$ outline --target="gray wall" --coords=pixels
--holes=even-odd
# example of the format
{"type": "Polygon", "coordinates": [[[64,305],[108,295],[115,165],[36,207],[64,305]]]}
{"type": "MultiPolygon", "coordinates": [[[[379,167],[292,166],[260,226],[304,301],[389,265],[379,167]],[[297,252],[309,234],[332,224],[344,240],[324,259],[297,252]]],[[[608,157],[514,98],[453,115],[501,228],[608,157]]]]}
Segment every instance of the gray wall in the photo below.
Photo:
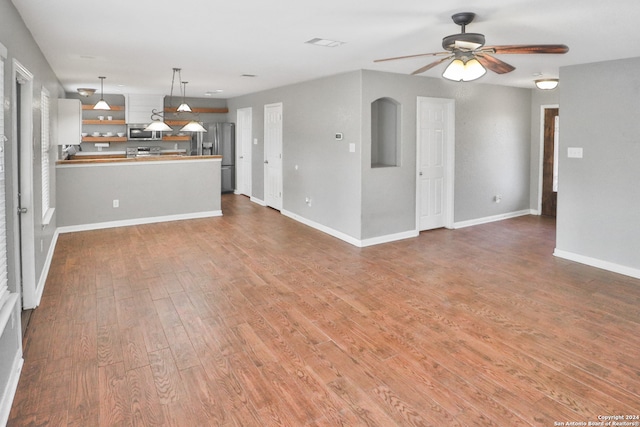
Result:
{"type": "Polygon", "coordinates": [[[363,237],[368,238],[415,229],[416,169],[416,109],[418,96],[455,99],[455,194],[454,221],[458,222],[529,209],[529,187],[531,90],[475,83],[471,84],[452,82],[440,78],[420,77],[398,74],[364,71],[363,76],[363,160],[363,237]],[[381,97],[390,97],[400,102],[402,111],[402,159],[400,168],[369,168],[368,145],[370,141],[370,103],[381,97]],[[503,202],[497,205],[492,198],[499,193],[503,202]]]}
{"type": "Polygon", "coordinates": [[[638,117],[640,110],[640,58],[624,60],[605,62],[562,68],[560,74],[562,89],[560,94],[561,116],[561,125],[557,227],[557,249],[584,256],[640,270],[640,121],[638,117]],[[585,158],[577,159],[567,157],[567,147],[583,147],[585,158]]]}
{"type": "Polygon", "coordinates": [[[176,215],[183,215],[221,210],[221,181],[221,160],[181,160],[171,162],[153,161],[129,163],[124,162],[84,165],[59,165],[56,169],[58,188],[58,226],[64,227],[176,215]],[[119,200],[119,208],[113,208],[113,199],[119,200]]]}
{"type": "Polygon", "coordinates": [[[263,106],[268,103],[283,102],[284,128],[284,209],[358,239],[366,239],[415,230],[415,212],[416,96],[456,99],[455,222],[464,221],[529,209],[530,166],[531,158],[531,90],[479,84],[460,84],[439,79],[378,72],[365,70],[343,74],[227,100],[231,118],[238,108],[253,107],[253,136],[261,143],[252,146],[253,169],[252,196],[263,200],[263,106]],[[401,159],[399,168],[371,168],[370,150],[371,136],[371,102],[382,97],[391,97],[401,103],[401,159]],[[344,132],[344,141],[338,142],[333,140],[334,132],[344,132]],[[349,142],[356,144],[356,153],[348,153],[349,142]],[[496,204],[492,198],[497,194],[502,195],[502,204],[496,204]],[[312,207],[304,205],[305,197],[312,197],[312,207]]]}
{"type": "MultiPolygon", "coordinates": [[[[35,246],[36,281],[40,279],[56,227],[56,219],[55,214],[48,226],[41,225],[42,211],[41,198],[42,180],[40,167],[41,159],[41,118],[40,105],[41,93],[43,86],[48,90],[51,98],[50,116],[51,120],[52,143],[55,143],[56,136],[57,98],[64,97],[64,92],[52,70],[10,0],[0,0],[0,41],[8,50],[8,58],[5,63],[5,102],[9,101],[9,109],[4,108],[5,132],[7,139],[5,155],[6,173],[8,257],[9,269],[8,273],[10,290],[16,291],[16,272],[14,267],[15,261],[13,250],[15,244],[14,235],[17,218],[15,214],[17,208],[14,203],[17,171],[16,164],[16,142],[13,134],[14,108],[11,102],[15,90],[13,80],[13,60],[16,59],[34,75],[33,86],[33,103],[34,169],[33,184],[34,206],[31,207],[35,218],[35,246]]],[[[55,150],[51,150],[51,163],[51,204],[55,206],[55,174],[53,170],[55,159],[55,150]]]]}
{"type": "Polygon", "coordinates": [[[263,170],[264,150],[264,104],[283,102],[283,209],[356,238],[360,238],[361,229],[360,212],[360,184],[361,180],[360,159],[360,130],[361,126],[360,109],[360,87],[361,73],[357,71],[284,87],[228,100],[229,114],[233,122],[238,108],[252,107],[253,117],[253,138],[258,138],[258,145],[252,145],[252,196],[264,201],[264,174],[263,170]],[[342,132],[345,138],[341,141],[335,141],[336,132],[342,132]],[[349,152],[349,143],[356,144],[356,153],[349,152]],[[311,207],[304,202],[307,197],[311,198],[311,207]]]}

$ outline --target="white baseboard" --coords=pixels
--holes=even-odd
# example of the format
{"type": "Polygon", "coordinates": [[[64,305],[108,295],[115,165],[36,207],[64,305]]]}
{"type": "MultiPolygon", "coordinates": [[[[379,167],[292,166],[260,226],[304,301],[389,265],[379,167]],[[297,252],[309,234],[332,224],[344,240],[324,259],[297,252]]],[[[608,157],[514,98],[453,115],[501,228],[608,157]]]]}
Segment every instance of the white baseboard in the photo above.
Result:
{"type": "Polygon", "coordinates": [[[265,201],[256,198],[252,196],[250,198],[250,201],[255,203],[261,206],[267,206],[265,201]]]}
{"type": "Polygon", "coordinates": [[[640,279],[640,269],[637,269],[606,261],[562,250],[556,248],[554,251],[554,256],[587,265],[609,271],[640,279]]]}
{"type": "Polygon", "coordinates": [[[395,241],[418,237],[420,233],[416,230],[409,230],[409,231],[387,235],[361,240],[360,247],[364,247],[371,246],[379,244],[387,243],[395,241]]]}
{"type": "Polygon", "coordinates": [[[342,232],[336,230],[308,219],[289,211],[283,209],[281,213],[286,216],[306,225],[330,235],[358,247],[363,247],[370,246],[415,237],[419,234],[416,230],[412,230],[404,232],[367,239],[361,240],[342,232]]]}
{"type": "Polygon", "coordinates": [[[524,210],[507,213],[465,221],[457,222],[454,223],[453,229],[457,229],[466,227],[488,223],[502,220],[532,214],[532,210],[528,209],[524,210]]]}
{"type": "Polygon", "coordinates": [[[130,226],[163,222],[183,220],[204,218],[222,216],[222,210],[215,210],[217,211],[196,212],[198,213],[182,214],[154,217],[140,218],[127,220],[78,225],[74,226],[64,226],[57,229],[58,233],[63,233],[94,230],[109,228],[130,226]]]}
{"type": "Polygon", "coordinates": [[[36,290],[36,302],[35,307],[39,306],[42,297],[46,282],[49,272],[55,249],[57,242],[58,237],[60,233],[57,228],[52,238],[52,241],[49,247],[43,268],[40,275],[36,290]]]}

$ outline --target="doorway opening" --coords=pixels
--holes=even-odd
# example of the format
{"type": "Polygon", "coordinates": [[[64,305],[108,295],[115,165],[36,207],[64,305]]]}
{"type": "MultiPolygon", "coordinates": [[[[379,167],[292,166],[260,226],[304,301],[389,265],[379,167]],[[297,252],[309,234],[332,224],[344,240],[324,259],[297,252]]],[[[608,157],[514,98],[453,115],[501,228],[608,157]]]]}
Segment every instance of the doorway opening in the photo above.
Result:
{"type": "Polygon", "coordinates": [[[252,145],[252,107],[242,108],[237,110],[237,141],[236,156],[237,154],[236,165],[237,182],[236,193],[251,197],[252,189],[252,145]]]}
{"type": "Polygon", "coordinates": [[[16,218],[13,231],[15,244],[14,249],[15,270],[18,283],[16,286],[21,296],[23,310],[27,311],[25,317],[28,322],[28,310],[33,309],[39,304],[42,289],[37,289],[35,270],[35,243],[33,191],[33,83],[34,75],[14,58],[13,67],[13,80],[14,84],[13,97],[14,113],[12,122],[15,145],[13,162],[14,166],[13,179],[15,183],[13,201],[16,218]]]}
{"type": "Polygon", "coordinates": [[[542,106],[541,117],[542,136],[541,147],[541,162],[540,193],[540,211],[541,215],[555,218],[557,211],[558,173],[559,147],[559,108],[556,104],[552,106],[542,106]]]}

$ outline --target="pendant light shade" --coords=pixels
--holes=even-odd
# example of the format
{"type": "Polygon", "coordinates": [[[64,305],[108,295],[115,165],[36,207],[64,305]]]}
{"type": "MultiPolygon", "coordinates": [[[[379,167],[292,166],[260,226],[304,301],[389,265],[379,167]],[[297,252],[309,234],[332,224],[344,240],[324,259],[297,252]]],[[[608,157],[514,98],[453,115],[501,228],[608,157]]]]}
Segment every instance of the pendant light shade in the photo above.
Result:
{"type": "Polygon", "coordinates": [[[99,78],[101,81],[101,99],[94,105],[93,109],[98,110],[111,110],[110,106],[108,104],[104,99],[103,82],[106,77],[100,76],[99,78]]]}
{"type": "Polygon", "coordinates": [[[474,58],[464,61],[463,58],[456,58],[446,68],[443,74],[444,78],[454,81],[473,81],[483,76],[486,72],[486,70],[478,60],[474,58]]]}
{"type": "Polygon", "coordinates": [[[154,131],[171,132],[174,130],[170,127],[164,121],[163,113],[157,111],[153,108],[151,116],[152,122],[143,129],[146,131],[154,131]]]}
{"type": "Polygon", "coordinates": [[[191,132],[207,132],[207,131],[199,122],[195,121],[190,121],[190,122],[186,124],[183,128],[180,129],[181,133],[182,131],[191,132]]]}
{"type": "Polygon", "coordinates": [[[186,90],[186,84],[189,82],[183,81],[185,82],[181,82],[183,86],[182,93],[182,102],[177,109],[178,112],[190,112],[192,111],[188,104],[185,102],[186,90]]]}

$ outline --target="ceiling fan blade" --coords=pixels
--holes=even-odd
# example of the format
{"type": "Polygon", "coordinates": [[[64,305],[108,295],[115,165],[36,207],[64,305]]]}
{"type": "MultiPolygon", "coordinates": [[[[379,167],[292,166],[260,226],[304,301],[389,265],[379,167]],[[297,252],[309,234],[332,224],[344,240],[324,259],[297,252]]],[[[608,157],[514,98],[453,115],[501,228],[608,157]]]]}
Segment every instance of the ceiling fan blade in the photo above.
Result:
{"type": "Polygon", "coordinates": [[[374,60],[374,62],[379,62],[390,61],[395,60],[412,58],[426,56],[431,56],[450,55],[451,53],[452,52],[444,51],[446,52],[442,52],[428,53],[411,55],[395,57],[374,60]]]}
{"type": "Polygon", "coordinates": [[[427,65],[418,69],[410,74],[412,75],[416,75],[424,72],[452,58],[455,55],[450,55],[450,56],[443,58],[442,58],[427,65]]]}
{"type": "Polygon", "coordinates": [[[491,46],[486,46],[481,49],[482,52],[488,52],[498,54],[563,54],[569,52],[569,47],[563,44],[543,44],[539,45],[513,45],[491,46]]]}
{"type": "Polygon", "coordinates": [[[507,63],[487,54],[477,54],[476,59],[486,68],[498,74],[504,74],[515,70],[515,67],[507,63]]]}

